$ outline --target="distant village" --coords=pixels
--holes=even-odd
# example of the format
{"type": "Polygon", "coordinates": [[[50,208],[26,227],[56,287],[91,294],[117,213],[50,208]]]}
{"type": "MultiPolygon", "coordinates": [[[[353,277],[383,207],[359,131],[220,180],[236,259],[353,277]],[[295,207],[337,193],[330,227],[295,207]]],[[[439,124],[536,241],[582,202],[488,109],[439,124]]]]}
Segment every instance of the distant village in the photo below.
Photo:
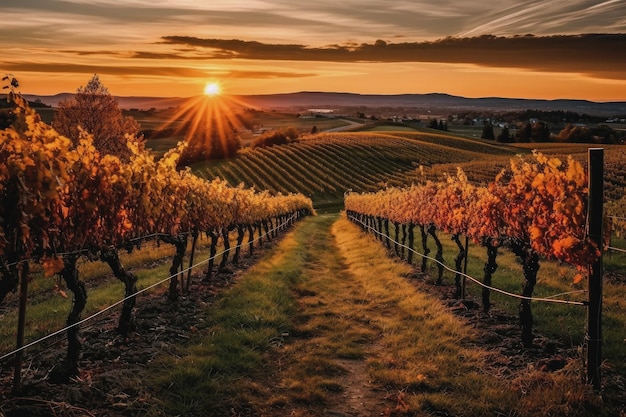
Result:
{"type": "Polygon", "coordinates": [[[612,117],[596,116],[569,111],[549,110],[499,111],[478,111],[464,110],[449,114],[443,109],[430,110],[410,108],[356,108],[348,107],[335,109],[327,108],[312,108],[299,113],[299,117],[305,119],[321,118],[360,119],[365,123],[380,122],[387,122],[427,127],[440,130],[450,130],[453,126],[478,127],[481,133],[474,136],[506,142],[550,142],[555,141],[585,143],[624,143],[626,136],[626,114],[622,117],[612,117]]]}

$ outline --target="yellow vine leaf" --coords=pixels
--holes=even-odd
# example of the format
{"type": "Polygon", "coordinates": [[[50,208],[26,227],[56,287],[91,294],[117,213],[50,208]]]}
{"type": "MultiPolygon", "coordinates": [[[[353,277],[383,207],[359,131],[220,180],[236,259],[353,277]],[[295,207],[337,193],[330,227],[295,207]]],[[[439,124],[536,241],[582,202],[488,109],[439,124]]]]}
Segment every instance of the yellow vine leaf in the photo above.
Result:
{"type": "Polygon", "coordinates": [[[539,239],[543,236],[543,232],[542,231],[539,227],[535,226],[532,226],[530,229],[530,235],[531,241],[533,241],[539,239]]]}
{"type": "Polygon", "coordinates": [[[132,230],[133,226],[133,223],[127,218],[123,220],[122,224],[123,228],[125,231],[129,231],[132,230]]]}
{"type": "Polygon", "coordinates": [[[579,186],[584,185],[585,181],[585,176],[584,169],[579,162],[574,160],[570,160],[569,163],[566,175],[568,180],[575,182],[579,186]]]}
{"type": "Polygon", "coordinates": [[[551,158],[550,160],[549,158],[548,164],[551,168],[555,169],[559,168],[562,164],[561,160],[558,158],[551,158]]]}
{"type": "Polygon", "coordinates": [[[54,290],[54,292],[58,293],[61,297],[66,298],[68,298],[67,293],[63,290],[57,285],[55,285],[54,290]]]}
{"type": "Polygon", "coordinates": [[[51,258],[45,258],[42,260],[42,264],[44,271],[44,276],[47,278],[59,273],[64,269],[64,263],[62,259],[57,257],[53,257],[51,258]]]}

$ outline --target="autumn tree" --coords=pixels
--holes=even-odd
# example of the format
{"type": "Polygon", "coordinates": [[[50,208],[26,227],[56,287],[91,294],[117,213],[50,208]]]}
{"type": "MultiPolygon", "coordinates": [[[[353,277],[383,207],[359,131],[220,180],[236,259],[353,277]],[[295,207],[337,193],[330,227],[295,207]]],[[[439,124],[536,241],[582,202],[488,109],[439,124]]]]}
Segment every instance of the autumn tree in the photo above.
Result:
{"type": "Polygon", "coordinates": [[[512,138],[508,128],[507,127],[503,127],[501,131],[498,135],[496,139],[498,142],[503,143],[509,143],[513,141],[513,138],[512,138]]]}
{"type": "Polygon", "coordinates": [[[595,127],[580,126],[572,124],[567,124],[555,137],[555,141],[561,142],[580,143],[601,143],[610,144],[619,143],[621,139],[616,131],[608,126],[604,125],[600,125],[595,127]]]}
{"type": "Polygon", "coordinates": [[[60,102],[54,119],[53,126],[57,131],[71,139],[75,145],[78,144],[82,129],[93,135],[95,149],[102,153],[116,155],[124,159],[128,158],[130,153],[126,145],[127,140],[137,140],[139,125],[134,118],[122,115],[117,99],[110,94],[108,90],[100,81],[98,75],[94,74],[87,84],[78,88],[75,95],[71,99],[60,102]]]}
{"type": "Polygon", "coordinates": [[[178,167],[180,168],[203,161],[221,159],[232,157],[236,154],[241,147],[241,141],[236,128],[232,122],[226,118],[220,115],[219,117],[214,117],[201,128],[196,129],[190,128],[185,139],[188,145],[183,151],[178,162],[178,167]]]}
{"type": "Polygon", "coordinates": [[[534,142],[551,142],[551,133],[549,127],[547,123],[543,121],[539,121],[532,124],[531,129],[531,140],[534,142]]]}
{"type": "MultiPolygon", "coordinates": [[[[0,101],[0,130],[3,130],[7,128],[12,125],[16,118],[12,110],[12,106],[8,94],[6,100],[0,101]]],[[[19,86],[19,81],[11,75],[7,74],[2,79],[2,83],[4,84],[2,88],[4,90],[8,89],[14,94],[19,86]]]]}
{"type": "Polygon", "coordinates": [[[1,108],[0,111],[0,130],[3,130],[11,126],[15,119],[15,118],[10,109],[1,108]]]}
{"type": "Polygon", "coordinates": [[[522,123],[520,127],[519,126],[517,132],[516,136],[515,141],[521,143],[527,143],[531,141],[532,131],[532,127],[530,123],[522,123]]]}

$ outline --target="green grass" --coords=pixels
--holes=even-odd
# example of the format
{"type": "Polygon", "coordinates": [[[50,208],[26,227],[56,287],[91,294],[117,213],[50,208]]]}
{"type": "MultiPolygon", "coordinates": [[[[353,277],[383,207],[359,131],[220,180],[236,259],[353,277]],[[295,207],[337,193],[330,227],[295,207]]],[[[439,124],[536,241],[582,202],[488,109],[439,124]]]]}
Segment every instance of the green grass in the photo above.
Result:
{"type": "Polygon", "coordinates": [[[396,126],[390,125],[392,126],[384,125],[376,125],[378,126],[373,126],[370,128],[360,130],[358,131],[379,132],[398,132],[407,131],[411,132],[416,130],[415,128],[408,126],[396,126]]]}
{"type": "Polygon", "coordinates": [[[417,124],[412,124],[399,122],[379,121],[372,122],[368,121],[364,121],[365,123],[360,126],[357,126],[349,130],[355,132],[399,132],[406,131],[410,132],[419,131],[423,131],[425,130],[421,125],[417,124]]]}
{"type": "MultiPolygon", "coordinates": [[[[173,357],[163,357],[153,369],[151,378],[159,393],[158,397],[162,403],[154,413],[168,415],[202,415],[211,409],[217,414],[226,414],[230,408],[247,403],[249,393],[245,391],[241,381],[245,376],[260,375],[264,368],[263,355],[273,344],[282,343],[282,338],[292,331],[291,317],[298,306],[292,296],[292,288],[303,280],[302,264],[303,258],[302,249],[292,233],[281,241],[278,246],[269,251],[263,260],[250,269],[239,283],[222,295],[216,304],[207,309],[206,316],[210,323],[209,331],[178,359],[173,357]]],[[[311,222],[307,225],[297,227],[301,236],[311,229],[311,222]]]]}
{"type": "Polygon", "coordinates": [[[252,124],[271,130],[282,129],[292,127],[297,130],[307,133],[311,131],[312,127],[315,126],[321,131],[347,125],[345,121],[336,118],[318,117],[299,117],[298,114],[293,113],[275,112],[277,111],[265,112],[262,111],[249,114],[252,124]]]}
{"type": "MultiPolygon", "coordinates": [[[[344,414],[346,398],[356,394],[377,397],[379,402],[367,412],[401,416],[441,414],[471,416],[496,415],[532,416],[537,415],[603,415],[599,401],[579,379],[578,367],[573,363],[561,372],[546,373],[531,369],[504,378],[491,366],[499,352],[481,348],[477,333],[461,319],[447,310],[436,297],[422,291],[411,282],[412,267],[384,257],[379,244],[346,220],[335,216],[318,216],[304,221],[229,290],[204,314],[211,324],[190,347],[161,358],[152,370],[149,379],[158,400],[148,415],[205,415],[209,409],[212,415],[247,412],[263,415],[324,415],[325,409],[344,414]],[[367,387],[361,391],[354,391],[361,384],[367,387]]],[[[503,259],[503,270],[513,266],[503,259]]],[[[549,311],[538,314],[543,320],[549,311]]]]}
{"type": "Polygon", "coordinates": [[[404,407],[397,406],[398,415],[440,412],[455,415],[487,415],[496,412],[503,412],[514,407],[515,395],[502,387],[501,382],[484,372],[490,352],[463,347],[475,337],[469,328],[447,311],[435,298],[415,290],[411,282],[402,276],[411,275],[411,269],[405,265],[380,259],[378,242],[365,243],[363,239],[355,239],[355,227],[344,220],[334,225],[337,244],[354,280],[362,287],[361,296],[370,301],[362,311],[374,328],[379,329],[378,344],[376,348],[380,352],[368,359],[370,374],[378,384],[389,387],[404,393],[404,407]]]}
{"type": "MultiPolygon", "coordinates": [[[[41,269],[38,265],[34,265],[29,290],[25,331],[25,343],[29,343],[64,327],[72,302],[72,293],[65,288],[64,282],[57,277],[44,278],[41,269]],[[68,298],[62,297],[55,287],[59,288],[67,293],[68,298]]],[[[78,265],[80,279],[86,284],[88,297],[86,306],[82,316],[86,317],[116,302],[124,297],[124,285],[113,277],[108,265],[100,261],[90,262],[83,260],[78,265]]],[[[140,290],[168,277],[171,258],[175,251],[173,247],[162,243],[158,245],[149,242],[144,244],[140,250],[136,249],[130,254],[120,251],[120,259],[125,268],[138,276],[137,287],[140,290]]],[[[0,315],[0,352],[5,353],[11,351],[15,346],[15,330],[17,326],[17,308],[6,308],[0,315]]],[[[196,251],[196,261],[208,258],[208,239],[200,239],[196,251]]],[[[17,305],[18,294],[9,293],[4,301],[3,305],[17,305]]],[[[163,291],[167,288],[168,282],[150,291],[163,291]]],[[[141,294],[138,298],[138,303],[141,303],[141,294]]],[[[119,311],[121,306],[114,310],[119,311]]]]}
{"type": "MultiPolygon", "coordinates": [[[[603,340],[602,351],[605,373],[612,375],[626,375],[626,354],[623,330],[626,326],[626,317],[623,313],[626,290],[623,280],[626,273],[626,253],[607,253],[604,257],[604,271],[610,274],[620,273],[622,282],[605,278],[603,285],[603,340]]],[[[540,339],[556,340],[566,348],[580,348],[584,343],[586,329],[587,311],[584,306],[549,303],[537,301],[532,303],[532,310],[534,319],[533,332],[540,339]]],[[[540,263],[535,289],[533,294],[534,298],[548,298],[557,294],[566,294],[557,298],[583,302],[587,300],[587,280],[574,284],[574,277],[578,272],[571,266],[543,259],[540,263]]],[[[524,283],[523,272],[519,261],[510,250],[501,248],[497,258],[498,268],[492,278],[493,286],[513,294],[520,294],[524,283]]],[[[484,264],[487,258],[485,248],[470,242],[467,274],[482,282],[484,264]]],[[[494,308],[514,317],[518,314],[519,300],[492,291],[490,300],[494,308]]],[[[444,262],[449,268],[454,269],[454,258],[459,253],[456,245],[446,233],[437,233],[444,248],[444,262]]],[[[483,288],[467,279],[467,297],[481,304],[481,292],[483,288]]],[[[430,259],[427,264],[428,281],[434,284],[437,273],[436,265],[430,259]]],[[[444,274],[443,285],[454,287],[454,273],[446,270],[444,274]]],[[[418,252],[423,252],[417,228],[414,246],[418,252]]],[[[626,246],[626,240],[613,238],[612,244],[617,247],[626,246]]],[[[433,239],[429,237],[430,256],[434,256],[436,249],[433,239]]],[[[414,256],[415,267],[419,270],[421,262],[421,256],[414,256]]],[[[578,372],[582,375],[582,353],[578,372]]],[[[390,226],[390,233],[394,236],[394,228],[390,226]]]]}

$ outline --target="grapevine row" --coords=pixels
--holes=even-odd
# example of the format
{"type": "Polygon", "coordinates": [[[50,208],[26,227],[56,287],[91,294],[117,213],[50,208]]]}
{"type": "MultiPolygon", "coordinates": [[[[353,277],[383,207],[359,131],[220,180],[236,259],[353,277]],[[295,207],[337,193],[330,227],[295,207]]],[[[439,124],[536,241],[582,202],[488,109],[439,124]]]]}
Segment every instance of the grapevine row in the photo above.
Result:
{"type": "MultiPolygon", "coordinates": [[[[122,248],[131,249],[142,236],[159,235],[161,240],[176,245],[176,254],[170,271],[174,277],[170,284],[170,299],[178,296],[178,280],[175,273],[180,269],[188,236],[193,236],[193,247],[199,233],[205,233],[212,237],[214,245],[219,237],[223,238],[226,251],[222,262],[226,262],[229,251],[228,235],[231,230],[238,230],[238,241],[242,242],[244,230],[250,232],[250,243],[255,230],[269,230],[269,224],[314,213],[310,199],[298,194],[277,195],[229,185],[222,180],[207,181],[192,174],[190,170],[177,170],[176,165],[184,144],[172,150],[158,160],[137,141],[127,138],[131,156],[127,161],[116,156],[100,154],[94,147],[92,137],[84,131],[78,144],[57,133],[54,129],[42,122],[21,96],[11,93],[9,99],[13,106],[14,119],[11,125],[0,132],[0,278],[0,302],[21,283],[28,283],[29,262],[41,261],[46,275],[60,274],[75,299],[66,324],[78,323],[88,295],[76,267],[78,258],[99,259],[109,264],[115,276],[124,283],[127,300],[123,307],[119,327],[120,331],[125,332],[132,328],[132,311],[135,301],[136,277],[124,269],[116,252],[122,248]]],[[[76,325],[68,331],[68,353],[65,378],[78,374],[77,360],[80,343],[76,325]]]]}
{"type": "MultiPolygon", "coordinates": [[[[428,253],[427,238],[431,235],[437,246],[436,259],[442,261],[442,247],[436,234],[437,230],[451,234],[459,249],[459,254],[455,260],[458,271],[467,251],[459,237],[463,235],[487,248],[484,282],[488,286],[496,269],[497,248],[508,247],[521,259],[525,280],[520,311],[523,344],[532,345],[532,316],[530,304],[541,256],[558,260],[575,265],[581,272],[600,255],[599,249],[585,235],[587,208],[587,174],[582,165],[571,157],[564,162],[557,158],[549,158],[535,151],[531,160],[513,159],[508,168],[502,170],[488,186],[478,186],[470,183],[462,170],[440,182],[431,182],[402,189],[394,188],[372,193],[345,195],[345,206],[348,216],[389,235],[389,221],[395,225],[397,237],[403,228],[402,238],[406,240],[405,229],[412,233],[414,226],[420,227],[423,249],[428,253]]],[[[489,291],[483,290],[483,309],[489,310],[489,291]]],[[[461,296],[459,275],[456,276],[457,296],[461,296]]],[[[438,281],[441,281],[443,270],[440,265],[438,281]]]]}

